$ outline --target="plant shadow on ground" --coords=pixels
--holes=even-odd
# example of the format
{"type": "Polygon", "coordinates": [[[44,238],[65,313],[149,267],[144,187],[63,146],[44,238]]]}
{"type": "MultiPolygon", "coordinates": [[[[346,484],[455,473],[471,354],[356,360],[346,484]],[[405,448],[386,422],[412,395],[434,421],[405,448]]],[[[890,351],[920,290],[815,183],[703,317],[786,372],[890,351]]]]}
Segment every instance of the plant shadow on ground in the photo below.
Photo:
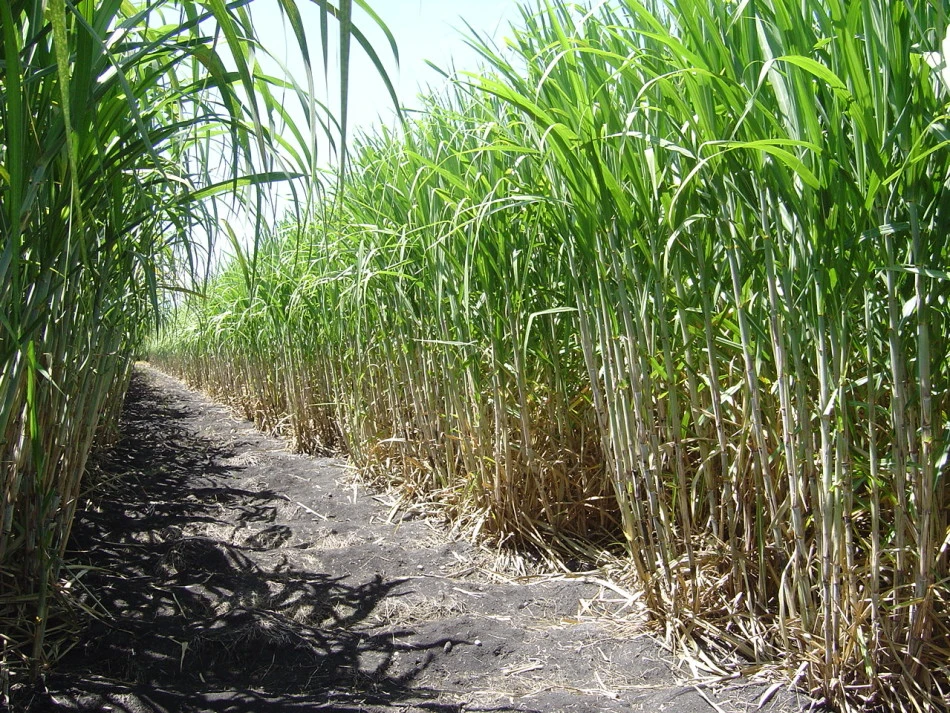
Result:
{"type": "Polygon", "coordinates": [[[84,605],[99,614],[89,618],[78,644],[49,673],[43,694],[34,690],[14,705],[27,710],[230,711],[362,710],[393,705],[411,699],[421,710],[454,711],[459,707],[438,703],[439,692],[412,686],[445,641],[409,642],[412,630],[374,632],[366,619],[401,580],[385,581],[380,575],[356,584],[344,577],[296,569],[284,554],[270,560],[259,556],[286,536],[284,524],[264,528],[257,537],[238,543],[233,536],[240,522],[273,522],[280,497],[271,490],[253,492],[229,485],[241,467],[220,465],[232,454],[189,430],[185,421],[189,415],[136,375],[128,394],[120,442],[100,459],[97,485],[76,520],[68,560],[84,605]],[[197,522],[205,536],[191,536],[197,522]]]}

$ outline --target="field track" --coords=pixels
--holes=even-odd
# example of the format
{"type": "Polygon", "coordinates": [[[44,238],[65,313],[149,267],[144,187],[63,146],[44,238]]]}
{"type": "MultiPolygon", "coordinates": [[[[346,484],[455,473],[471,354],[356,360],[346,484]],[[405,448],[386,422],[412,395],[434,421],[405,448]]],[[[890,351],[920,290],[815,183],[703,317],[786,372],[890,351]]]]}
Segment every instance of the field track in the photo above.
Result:
{"type": "MultiPolygon", "coordinates": [[[[452,541],[436,523],[394,512],[386,497],[361,489],[340,460],[299,456],[177,381],[147,367],[137,369],[124,410],[121,441],[101,462],[102,477],[114,480],[81,511],[74,528],[71,559],[87,592],[84,603],[101,614],[87,623],[82,639],[46,682],[46,692],[15,688],[15,710],[162,712],[185,711],[543,711],[752,711],[769,687],[768,682],[741,679],[726,686],[694,685],[642,629],[635,604],[591,575],[507,578],[486,553],[464,542],[452,541]]],[[[762,710],[798,711],[805,702],[781,688],[762,710]]]]}

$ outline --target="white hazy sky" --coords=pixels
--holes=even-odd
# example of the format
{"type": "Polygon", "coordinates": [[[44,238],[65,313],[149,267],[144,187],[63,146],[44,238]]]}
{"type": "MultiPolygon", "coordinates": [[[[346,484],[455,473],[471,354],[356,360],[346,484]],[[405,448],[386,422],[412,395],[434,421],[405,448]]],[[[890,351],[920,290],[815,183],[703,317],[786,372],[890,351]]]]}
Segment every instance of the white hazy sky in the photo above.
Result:
{"type": "MultiPolygon", "coordinates": [[[[475,70],[478,55],[464,42],[465,22],[484,37],[502,43],[510,25],[521,17],[515,0],[369,0],[369,4],[387,25],[395,38],[399,53],[398,67],[383,34],[359,8],[354,7],[354,20],[376,49],[394,83],[401,105],[411,108],[418,105],[416,95],[428,86],[439,87],[443,78],[426,64],[426,60],[447,69],[453,63],[458,70],[475,70]]],[[[367,128],[380,118],[388,122],[393,116],[392,104],[387,91],[371,62],[354,42],[350,64],[349,114],[351,127],[367,128]]],[[[281,16],[273,0],[264,0],[252,6],[256,30],[266,47],[296,72],[302,67],[298,58],[284,49],[289,44],[281,16]]],[[[301,11],[311,41],[318,53],[320,33],[320,13],[316,3],[300,2],[301,11]]],[[[331,92],[336,93],[333,77],[338,76],[338,65],[330,63],[331,92]]],[[[331,37],[337,28],[331,25],[331,37]]],[[[331,55],[336,46],[331,42],[331,55]]]]}
{"type": "MultiPolygon", "coordinates": [[[[516,0],[369,0],[369,4],[389,28],[396,41],[399,57],[398,66],[384,34],[360,8],[354,7],[354,22],[364,33],[377,52],[395,86],[401,107],[418,108],[417,95],[428,87],[437,89],[444,84],[444,78],[426,64],[427,60],[446,70],[473,71],[478,65],[477,53],[465,44],[466,22],[484,39],[502,45],[512,23],[519,24],[521,15],[516,0]]],[[[395,112],[390,96],[371,61],[354,41],[351,53],[349,87],[349,137],[380,123],[394,124],[395,112]]],[[[294,47],[293,33],[286,24],[276,0],[256,0],[250,6],[256,33],[264,48],[291,72],[301,86],[306,85],[302,59],[294,47]]],[[[329,92],[323,82],[322,51],[320,47],[320,13],[318,4],[309,0],[298,0],[310,47],[317,85],[316,98],[329,104],[337,116],[339,108],[339,63],[333,60],[338,47],[333,37],[339,30],[331,18],[328,79],[329,92]]],[[[253,223],[245,212],[239,211],[227,218],[244,246],[253,244],[253,223]]],[[[289,192],[284,188],[274,187],[274,204],[265,209],[265,222],[276,221],[289,208],[289,192]]],[[[287,94],[285,106],[300,126],[303,115],[295,95],[287,94]]],[[[326,141],[320,141],[318,162],[330,166],[335,160],[326,141]]],[[[283,70],[265,57],[259,57],[266,71],[280,76],[283,70]]],[[[230,252],[224,241],[218,240],[214,249],[215,259],[230,252]]]]}

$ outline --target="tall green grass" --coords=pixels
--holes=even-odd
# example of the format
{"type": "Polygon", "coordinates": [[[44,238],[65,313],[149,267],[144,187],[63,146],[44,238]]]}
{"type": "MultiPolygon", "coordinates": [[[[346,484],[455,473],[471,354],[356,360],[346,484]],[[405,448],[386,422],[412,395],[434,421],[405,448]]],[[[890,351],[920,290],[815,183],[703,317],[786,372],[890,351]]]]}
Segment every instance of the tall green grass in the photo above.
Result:
{"type": "Polygon", "coordinates": [[[670,639],[712,671],[724,670],[727,650],[755,663],[778,663],[816,694],[845,707],[932,710],[945,704],[950,691],[948,660],[948,452],[950,416],[947,84],[935,58],[948,29],[944,7],[926,2],[616,1],[593,9],[552,2],[527,11],[506,52],[474,39],[485,69],[455,82],[401,135],[384,130],[361,139],[330,218],[301,237],[291,227],[273,232],[256,289],[249,292],[232,266],[154,350],[156,361],[231,399],[264,426],[287,433],[306,451],[344,446],[358,464],[420,497],[435,498],[469,531],[588,555],[591,547],[622,542],[650,607],[670,639]]]}
{"type": "MultiPolygon", "coordinates": [[[[23,659],[38,667],[69,643],[69,636],[51,613],[63,592],[62,568],[64,553],[90,450],[112,438],[134,358],[154,325],[163,291],[194,280],[227,204],[214,200],[225,197],[259,207],[264,194],[253,190],[275,180],[315,174],[315,127],[329,124],[329,117],[315,113],[311,86],[269,76],[256,59],[267,52],[257,42],[248,3],[105,0],[4,0],[0,5],[0,341],[0,635],[3,667],[23,659]],[[294,123],[281,94],[300,99],[304,118],[294,123]]],[[[340,16],[340,51],[348,50],[350,37],[365,40],[348,19],[352,2],[321,3],[325,44],[329,16],[340,16]]],[[[309,69],[310,56],[297,2],[280,0],[280,9],[309,69]]]]}

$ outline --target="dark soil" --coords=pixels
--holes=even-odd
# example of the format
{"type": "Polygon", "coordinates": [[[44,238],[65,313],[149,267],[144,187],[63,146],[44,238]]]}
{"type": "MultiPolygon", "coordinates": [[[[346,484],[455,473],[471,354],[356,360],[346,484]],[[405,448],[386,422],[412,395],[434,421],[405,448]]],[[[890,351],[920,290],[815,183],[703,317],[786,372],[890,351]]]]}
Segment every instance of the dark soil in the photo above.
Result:
{"type": "Polygon", "coordinates": [[[727,685],[696,685],[645,632],[630,599],[589,576],[570,575],[517,578],[492,569],[486,553],[465,542],[453,541],[433,521],[396,515],[387,497],[356,486],[343,461],[290,454],[282,441],[266,436],[170,377],[146,368],[138,370],[128,396],[120,443],[102,459],[99,485],[76,519],[70,560],[79,598],[98,618],[87,617],[80,640],[38,687],[14,686],[13,709],[27,711],[103,711],[164,713],[195,711],[239,713],[309,711],[680,711],[685,712],[752,711],[766,692],[774,694],[762,710],[795,711],[807,703],[785,689],[772,690],[767,681],[734,679],[727,685]]]}

